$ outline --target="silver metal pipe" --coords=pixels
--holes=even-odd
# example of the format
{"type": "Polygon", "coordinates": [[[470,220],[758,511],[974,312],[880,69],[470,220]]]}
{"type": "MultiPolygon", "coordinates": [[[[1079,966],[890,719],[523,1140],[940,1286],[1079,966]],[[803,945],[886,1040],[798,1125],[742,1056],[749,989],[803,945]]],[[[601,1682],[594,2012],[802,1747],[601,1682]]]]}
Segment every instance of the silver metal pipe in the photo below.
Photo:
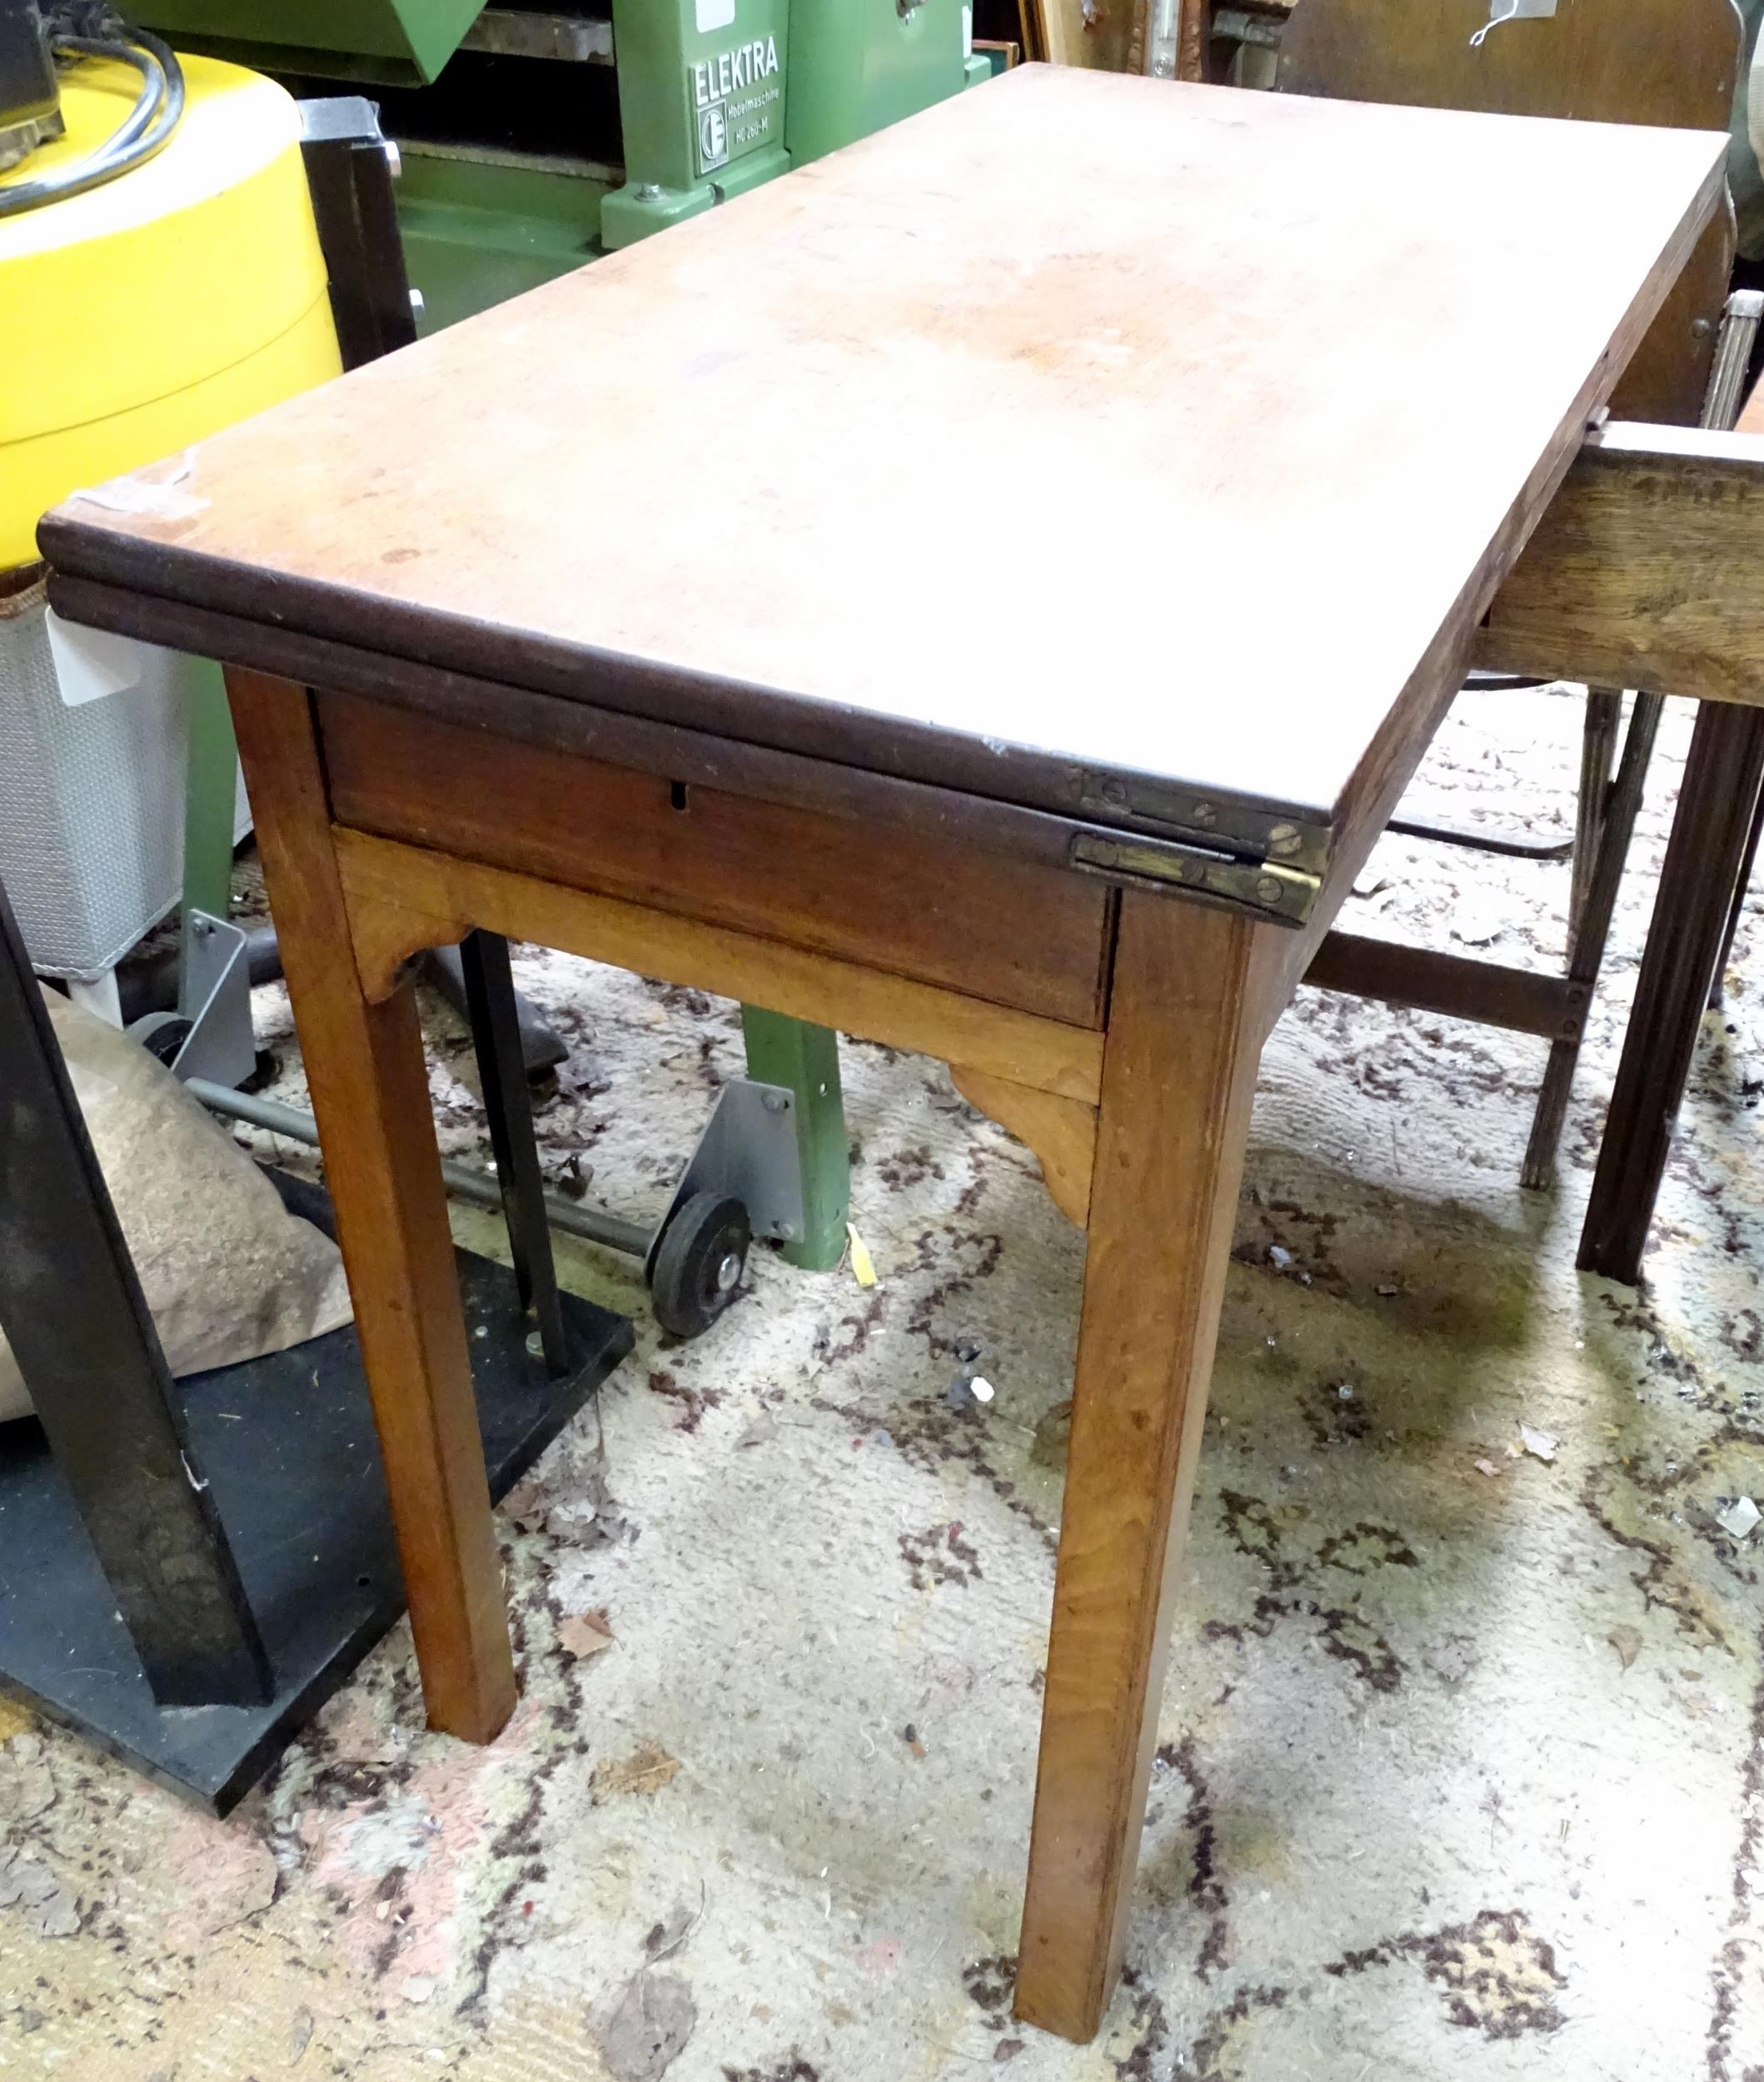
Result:
{"type": "Polygon", "coordinates": [[[1764,291],[1740,290],[1729,296],[1723,316],[1701,422],[1705,430],[1726,431],[1733,430],[1744,402],[1744,381],[1764,310],[1764,291]]]}
{"type": "MultiPolygon", "coordinates": [[[[246,1093],[199,1078],[186,1079],[186,1088],[213,1112],[314,1148],[320,1146],[316,1123],[311,1114],[280,1102],[246,1093]]],[[[549,1192],[542,1197],[549,1226],[566,1233],[640,1259],[647,1253],[653,1231],[600,1208],[576,1204],[549,1192]]],[[[469,1203],[498,1212],[501,1205],[501,1187],[491,1173],[445,1158],[440,1167],[449,1193],[469,1203]]]]}

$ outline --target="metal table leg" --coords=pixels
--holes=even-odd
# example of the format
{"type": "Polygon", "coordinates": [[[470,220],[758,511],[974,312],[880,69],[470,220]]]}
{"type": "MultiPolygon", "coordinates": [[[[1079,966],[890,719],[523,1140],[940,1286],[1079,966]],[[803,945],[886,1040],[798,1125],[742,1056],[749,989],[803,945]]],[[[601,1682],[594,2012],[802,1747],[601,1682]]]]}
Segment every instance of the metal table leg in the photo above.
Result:
{"type": "Polygon", "coordinates": [[[29,1388],[60,1474],[71,1492],[156,1698],[162,1705],[258,1704],[272,1695],[269,1661],[176,1399],[162,1353],[12,914],[0,889],[0,1319],[29,1388]]]}
{"type": "Polygon", "coordinates": [[[570,1359],[561,1307],[529,1096],[525,1078],[516,999],[506,940],[481,929],[467,935],[460,949],[470,1020],[520,1299],[536,1318],[547,1369],[556,1377],[569,1371],[570,1359]]]}
{"type": "Polygon", "coordinates": [[[748,1076],[756,1083],[786,1087],[794,1093],[798,1155],[802,1182],[803,1220],[801,1238],[784,1247],[785,1258],[802,1270],[826,1270],[838,1263],[845,1248],[849,1203],[849,1153],[836,1035],[829,1030],[754,1007],[742,1007],[748,1076]]]}

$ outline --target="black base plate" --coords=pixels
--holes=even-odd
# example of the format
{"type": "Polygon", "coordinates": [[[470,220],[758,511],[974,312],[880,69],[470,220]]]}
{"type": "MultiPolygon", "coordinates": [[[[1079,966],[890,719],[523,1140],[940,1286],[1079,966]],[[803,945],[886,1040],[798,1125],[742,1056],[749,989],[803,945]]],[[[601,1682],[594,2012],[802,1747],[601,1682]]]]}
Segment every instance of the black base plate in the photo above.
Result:
{"type": "MultiPolygon", "coordinates": [[[[193,1445],[208,1480],[276,1674],[276,1696],[263,1706],[157,1707],[38,1426],[28,1420],[0,1428],[0,1687],[218,1816],[230,1810],[401,1615],[406,1598],[392,1538],[381,1462],[354,1329],[350,1326],[281,1353],[178,1382],[193,1445]]],[[[529,1354],[512,1273],[463,1250],[458,1266],[491,1497],[501,1500],[632,1347],[630,1322],[567,1293],[562,1304],[578,1370],[556,1381],[529,1354]]]]}

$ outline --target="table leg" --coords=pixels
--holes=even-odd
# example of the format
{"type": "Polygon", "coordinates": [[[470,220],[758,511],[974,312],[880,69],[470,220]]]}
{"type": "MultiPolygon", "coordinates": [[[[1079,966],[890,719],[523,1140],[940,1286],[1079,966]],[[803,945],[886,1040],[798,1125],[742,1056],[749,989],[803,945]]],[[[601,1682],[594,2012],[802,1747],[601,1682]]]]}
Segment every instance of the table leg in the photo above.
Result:
{"type": "Polygon", "coordinates": [[[491,1740],[514,1709],[516,1681],[421,1037],[411,990],[371,1004],[361,990],[332,843],[327,799],[309,698],[304,690],[252,672],[229,670],[227,685],[355,1307],[431,1726],[475,1741],[491,1740]]]}
{"type": "Polygon", "coordinates": [[[1268,928],[1156,894],[1129,889],[1122,895],[1089,1214],[1089,1238],[1016,2000],[1019,2016],[1079,2043],[1094,2035],[1119,1974],[1159,1710],[1176,1576],[1198,1457],[1264,1019],[1268,928]]]}
{"type": "Polygon", "coordinates": [[[1578,1267],[1633,1286],[1637,1283],[1674,1128],[1751,832],[1764,771],[1764,710],[1706,702],[1699,710],[1600,1150],[1577,1258],[1578,1267]]]}

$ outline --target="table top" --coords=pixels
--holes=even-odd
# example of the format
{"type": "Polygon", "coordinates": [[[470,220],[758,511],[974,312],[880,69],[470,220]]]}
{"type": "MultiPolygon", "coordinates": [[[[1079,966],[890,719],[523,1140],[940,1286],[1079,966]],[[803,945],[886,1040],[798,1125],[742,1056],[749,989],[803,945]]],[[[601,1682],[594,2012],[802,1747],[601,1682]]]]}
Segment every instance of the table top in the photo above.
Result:
{"type": "Polygon", "coordinates": [[[41,545],[57,570],[127,590],[135,603],[167,601],[728,736],[1028,804],[1124,804],[1134,812],[1198,796],[1328,826],[1429,731],[1468,634],[1721,195],[1721,136],[1363,106],[1030,67],[205,441],[176,461],[68,501],[45,521],[41,545]]]}

